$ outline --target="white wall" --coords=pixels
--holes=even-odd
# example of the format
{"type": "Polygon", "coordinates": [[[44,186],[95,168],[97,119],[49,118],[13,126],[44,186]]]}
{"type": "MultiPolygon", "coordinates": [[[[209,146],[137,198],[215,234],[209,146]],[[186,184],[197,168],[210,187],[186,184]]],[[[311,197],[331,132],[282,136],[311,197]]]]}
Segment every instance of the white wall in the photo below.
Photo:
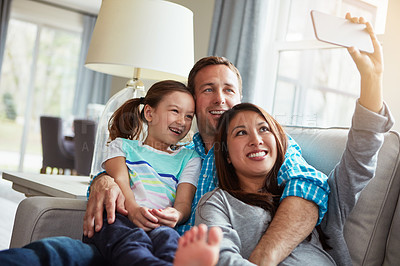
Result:
{"type": "Polygon", "coordinates": [[[391,110],[394,117],[397,121],[393,129],[400,132],[400,15],[400,0],[389,0],[387,18],[385,33],[383,37],[383,42],[384,64],[385,64],[383,85],[384,89],[384,97],[391,110]]]}
{"type": "Polygon", "coordinates": [[[214,6],[215,1],[213,0],[168,0],[186,7],[192,11],[194,15],[194,62],[207,55],[208,48],[210,36],[211,25],[213,16],[214,6]]]}

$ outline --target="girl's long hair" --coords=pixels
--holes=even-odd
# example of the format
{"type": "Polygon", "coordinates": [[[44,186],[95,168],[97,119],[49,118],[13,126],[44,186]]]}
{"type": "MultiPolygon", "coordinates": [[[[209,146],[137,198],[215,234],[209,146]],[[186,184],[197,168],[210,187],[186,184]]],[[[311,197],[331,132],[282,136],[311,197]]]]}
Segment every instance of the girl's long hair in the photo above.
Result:
{"type": "Polygon", "coordinates": [[[109,120],[108,127],[110,135],[110,139],[113,140],[118,137],[129,139],[138,139],[143,129],[143,123],[147,123],[144,115],[144,108],[140,108],[140,105],[148,105],[153,108],[156,108],[158,104],[162,101],[163,97],[173,92],[183,92],[192,95],[186,86],[181,82],[170,80],[167,80],[158,82],[151,86],[144,98],[134,98],[127,101],[113,113],[109,120]]]}
{"type": "Polygon", "coordinates": [[[279,201],[284,189],[278,185],[277,177],[280,168],[284,161],[288,142],[287,137],[283,129],[280,125],[274,118],[261,108],[249,103],[242,103],[235,106],[230,110],[226,111],[221,117],[218,124],[218,129],[215,141],[216,145],[214,147],[216,166],[218,177],[219,188],[223,189],[236,198],[250,205],[257,206],[262,208],[270,213],[272,218],[273,217],[279,205],[279,201]],[[240,186],[239,180],[233,165],[227,161],[229,152],[227,148],[227,133],[231,120],[240,113],[245,111],[251,111],[256,113],[263,117],[270,127],[270,131],[275,138],[277,147],[277,158],[273,167],[266,177],[265,182],[259,193],[248,193],[243,191],[240,186]]]}

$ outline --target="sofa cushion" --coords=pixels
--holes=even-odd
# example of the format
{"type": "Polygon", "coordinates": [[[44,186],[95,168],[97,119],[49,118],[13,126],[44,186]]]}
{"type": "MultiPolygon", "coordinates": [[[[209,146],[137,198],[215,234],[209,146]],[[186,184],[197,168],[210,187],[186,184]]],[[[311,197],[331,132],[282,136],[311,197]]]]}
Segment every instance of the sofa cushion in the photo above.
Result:
{"type": "MultiPolygon", "coordinates": [[[[400,249],[400,197],[399,197],[391,226],[389,235],[387,243],[385,258],[383,265],[385,266],[394,265],[400,265],[400,257],[399,253],[400,249]]],[[[400,169],[398,169],[397,177],[398,176],[400,175],[400,169]]]]}

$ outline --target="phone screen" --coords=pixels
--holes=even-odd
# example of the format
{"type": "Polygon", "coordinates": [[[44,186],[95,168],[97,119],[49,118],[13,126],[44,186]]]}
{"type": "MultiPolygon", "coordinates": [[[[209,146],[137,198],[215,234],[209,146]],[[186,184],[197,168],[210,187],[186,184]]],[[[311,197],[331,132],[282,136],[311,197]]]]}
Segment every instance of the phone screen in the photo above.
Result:
{"type": "Polygon", "coordinates": [[[358,48],[359,50],[364,51],[372,54],[374,50],[371,39],[365,25],[363,24],[352,23],[346,19],[330,15],[315,10],[311,10],[311,14],[314,30],[315,35],[318,40],[329,43],[345,47],[349,47],[353,46],[358,48]]]}

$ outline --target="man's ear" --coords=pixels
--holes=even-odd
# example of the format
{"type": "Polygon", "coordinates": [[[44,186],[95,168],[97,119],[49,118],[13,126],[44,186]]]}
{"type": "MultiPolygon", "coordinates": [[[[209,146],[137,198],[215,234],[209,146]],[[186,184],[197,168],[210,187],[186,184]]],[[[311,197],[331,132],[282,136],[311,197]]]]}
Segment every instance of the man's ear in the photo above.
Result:
{"type": "Polygon", "coordinates": [[[144,107],[144,116],[147,122],[150,123],[153,119],[153,108],[150,106],[146,104],[144,107]]]}

